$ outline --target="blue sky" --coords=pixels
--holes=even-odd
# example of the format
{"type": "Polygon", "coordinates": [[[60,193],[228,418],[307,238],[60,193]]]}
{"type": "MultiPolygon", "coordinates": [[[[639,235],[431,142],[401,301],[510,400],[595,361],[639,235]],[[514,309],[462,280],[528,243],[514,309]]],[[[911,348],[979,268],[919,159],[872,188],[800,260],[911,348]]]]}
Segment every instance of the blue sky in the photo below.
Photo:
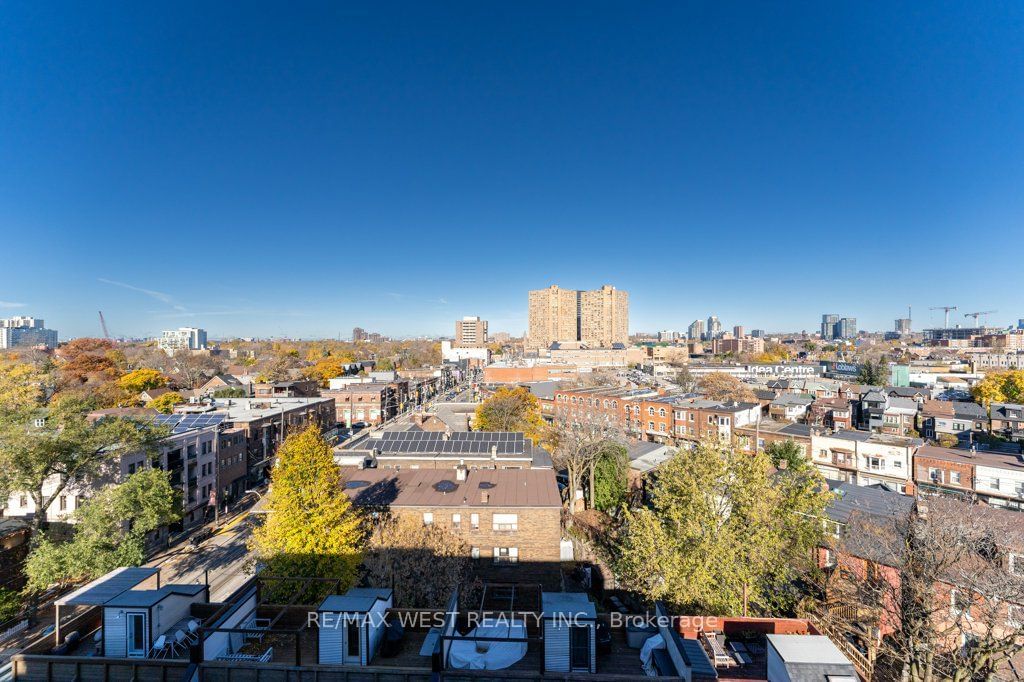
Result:
{"type": "Polygon", "coordinates": [[[205,326],[212,335],[347,336],[354,325],[391,334],[451,333],[454,318],[483,315],[495,330],[522,331],[526,325],[526,291],[551,284],[588,289],[608,282],[631,292],[631,329],[679,328],[715,312],[725,324],[768,329],[814,329],[824,311],[856,316],[864,328],[885,329],[913,303],[917,327],[942,321],[928,306],[955,304],[963,311],[998,309],[991,322],[1008,323],[1024,316],[1024,85],[1024,4],[1014,2],[758,3],[244,3],[98,4],[20,2],[0,6],[0,315],[35,313],[66,336],[99,334],[96,311],[102,309],[114,334],[143,335],[183,324],[205,326]]]}

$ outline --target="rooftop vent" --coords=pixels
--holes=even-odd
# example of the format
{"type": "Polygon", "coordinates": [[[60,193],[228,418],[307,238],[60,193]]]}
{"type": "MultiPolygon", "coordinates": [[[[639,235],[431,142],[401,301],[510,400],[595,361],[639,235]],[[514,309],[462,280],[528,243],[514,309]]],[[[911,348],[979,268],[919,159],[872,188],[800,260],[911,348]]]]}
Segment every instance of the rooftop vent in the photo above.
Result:
{"type": "Polygon", "coordinates": [[[497,486],[495,483],[488,481],[482,481],[478,484],[478,488],[486,490],[488,489],[492,489],[497,486]]]}
{"type": "Polygon", "coordinates": [[[346,489],[358,489],[367,487],[371,484],[367,481],[363,480],[350,480],[345,482],[344,487],[346,489]]]}

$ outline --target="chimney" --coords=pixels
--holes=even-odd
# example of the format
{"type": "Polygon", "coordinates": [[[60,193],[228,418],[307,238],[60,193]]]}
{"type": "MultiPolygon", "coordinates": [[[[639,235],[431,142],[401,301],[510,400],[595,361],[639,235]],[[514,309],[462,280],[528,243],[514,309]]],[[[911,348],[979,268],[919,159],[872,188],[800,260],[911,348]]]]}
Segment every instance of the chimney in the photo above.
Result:
{"type": "Polygon", "coordinates": [[[496,459],[497,457],[497,446],[492,444],[491,449],[491,455],[492,459],[496,459]]]}
{"type": "Polygon", "coordinates": [[[485,490],[481,492],[481,503],[485,505],[489,503],[489,492],[485,490]]]}

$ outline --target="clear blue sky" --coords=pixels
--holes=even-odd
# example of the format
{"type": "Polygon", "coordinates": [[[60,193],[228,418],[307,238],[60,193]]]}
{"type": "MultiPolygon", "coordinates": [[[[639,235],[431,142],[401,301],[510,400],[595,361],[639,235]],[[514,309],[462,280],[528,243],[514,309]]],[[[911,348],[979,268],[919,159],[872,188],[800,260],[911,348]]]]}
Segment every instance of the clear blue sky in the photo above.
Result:
{"type": "Polygon", "coordinates": [[[999,309],[990,321],[1005,324],[1024,316],[1024,2],[645,3],[241,3],[2,3],[0,22],[0,315],[36,314],[67,336],[99,334],[96,311],[102,309],[114,334],[141,335],[184,324],[204,326],[214,335],[347,336],[354,325],[391,334],[448,333],[459,315],[484,315],[494,330],[522,331],[526,325],[526,291],[552,284],[586,289],[608,282],[631,292],[631,329],[679,328],[710,313],[747,328],[814,329],[824,311],[856,316],[864,328],[885,329],[913,303],[916,327],[942,321],[928,306],[956,303],[962,311],[999,309]]]}

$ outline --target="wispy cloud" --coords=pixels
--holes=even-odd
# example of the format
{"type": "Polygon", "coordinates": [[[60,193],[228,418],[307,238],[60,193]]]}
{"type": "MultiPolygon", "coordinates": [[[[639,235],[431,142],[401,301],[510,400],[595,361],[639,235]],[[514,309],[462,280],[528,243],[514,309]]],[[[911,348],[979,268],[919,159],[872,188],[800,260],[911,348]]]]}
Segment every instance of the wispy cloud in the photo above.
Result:
{"type": "Polygon", "coordinates": [[[205,311],[184,311],[180,312],[146,311],[146,313],[162,318],[182,318],[224,316],[265,316],[288,317],[304,317],[312,314],[308,312],[296,310],[278,310],[250,308],[232,309],[205,311]]]}
{"type": "Polygon", "coordinates": [[[188,312],[186,307],[176,302],[174,298],[170,294],[122,282],[101,278],[97,280],[104,283],[140,293],[166,304],[178,311],[184,313],[188,312]]]}
{"type": "Polygon", "coordinates": [[[405,300],[413,302],[428,303],[444,305],[448,304],[448,300],[442,297],[434,299],[432,298],[425,298],[394,292],[386,292],[386,295],[396,300],[405,300]]]}
{"type": "Polygon", "coordinates": [[[21,308],[26,306],[25,303],[6,301],[0,300],[0,308],[6,308],[4,309],[15,308],[21,308]]]}

